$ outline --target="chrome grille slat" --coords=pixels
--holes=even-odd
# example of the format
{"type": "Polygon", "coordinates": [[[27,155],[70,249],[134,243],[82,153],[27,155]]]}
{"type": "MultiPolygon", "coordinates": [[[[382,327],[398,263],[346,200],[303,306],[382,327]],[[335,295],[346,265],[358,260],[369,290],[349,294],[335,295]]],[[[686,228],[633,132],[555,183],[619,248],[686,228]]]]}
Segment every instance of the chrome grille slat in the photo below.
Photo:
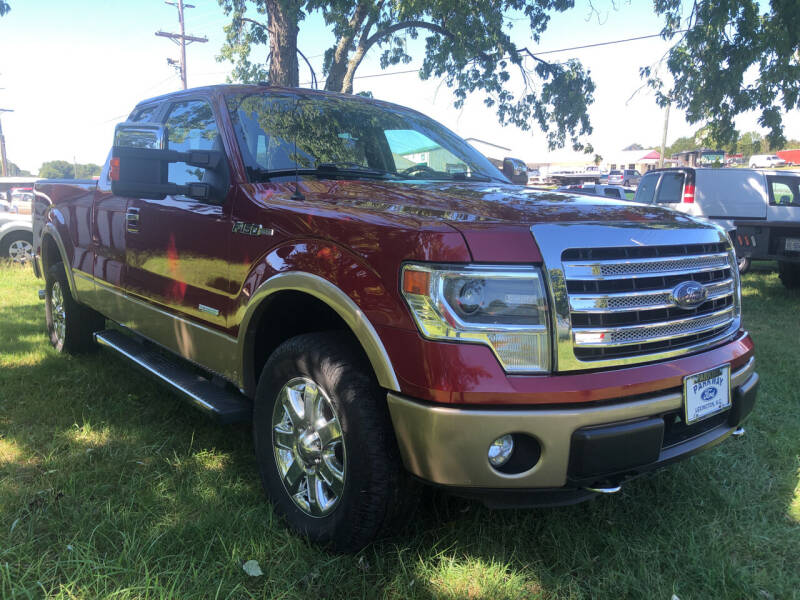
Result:
{"type": "Polygon", "coordinates": [[[629,345],[655,342],[699,334],[716,329],[732,322],[734,317],[734,308],[730,307],[724,310],[701,316],[662,322],[612,328],[574,328],[573,333],[575,346],[588,348],[607,347],[616,347],[629,345]]]}
{"type": "Polygon", "coordinates": [[[714,271],[730,267],[727,253],[714,253],[697,256],[691,256],[654,258],[620,259],[611,260],[569,261],[563,261],[564,275],[567,280],[598,280],[625,279],[641,277],[666,276],[690,273],[714,271]]]}
{"type": "MultiPolygon", "coordinates": [[[[672,289],[659,289],[650,291],[638,292],[610,293],[576,293],[570,294],[570,308],[573,313],[598,313],[621,312],[667,308],[675,306],[671,298],[672,289]]],[[[722,281],[704,285],[710,300],[727,297],[734,293],[734,280],[729,278],[722,281]]]]}

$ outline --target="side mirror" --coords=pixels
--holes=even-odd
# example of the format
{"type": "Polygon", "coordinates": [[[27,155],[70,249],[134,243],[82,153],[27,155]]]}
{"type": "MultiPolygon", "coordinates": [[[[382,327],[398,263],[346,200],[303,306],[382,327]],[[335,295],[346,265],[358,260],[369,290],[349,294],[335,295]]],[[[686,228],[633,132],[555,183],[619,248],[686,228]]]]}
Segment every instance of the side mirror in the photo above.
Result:
{"type": "Polygon", "coordinates": [[[180,195],[206,202],[222,201],[226,190],[217,189],[209,183],[195,182],[180,185],[168,182],[168,167],[170,163],[183,162],[190,166],[200,167],[212,171],[225,168],[224,154],[217,151],[195,150],[184,152],[165,150],[167,135],[165,127],[158,125],[123,123],[116,126],[112,150],[109,175],[112,192],[116,195],[129,197],[162,199],[168,195],[180,195]]]}
{"type": "Polygon", "coordinates": [[[520,159],[509,157],[503,159],[503,173],[514,183],[524,185],[528,183],[527,165],[520,159]]]}

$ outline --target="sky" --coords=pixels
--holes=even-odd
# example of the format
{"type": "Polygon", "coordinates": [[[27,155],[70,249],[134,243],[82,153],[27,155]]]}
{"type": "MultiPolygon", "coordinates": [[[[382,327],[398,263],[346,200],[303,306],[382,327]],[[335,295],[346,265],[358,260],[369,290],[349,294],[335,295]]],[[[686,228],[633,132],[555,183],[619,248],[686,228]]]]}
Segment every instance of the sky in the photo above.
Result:
{"type": "MultiPolygon", "coordinates": [[[[134,105],[142,99],[180,89],[180,78],[166,58],[178,59],[178,46],[168,39],[154,36],[156,31],[177,31],[177,9],[159,0],[8,0],[12,11],[0,19],[0,107],[15,110],[1,115],[9,160],[35,173],[43,162],[51,160],[103,163],[110,147],[115,124],[124,120],[134,105]]],[[[594,131],[589,140],[599,154],[608,156],[630,144],[660,145],[665,115],[638,76],[640,67],[657,63],[669,46],[658,37],[554,54],[550,51],[659,33],[661,26],[649,0],[593,0],[600,13],[591,14],[588,0],[577,0],[575,9],[555,15],[538,44],[533,42],[524,20],[511,21],[513,41],[550,60],[578,59],[589,69],[596,85],[595,100],[589,111],[594,131]]],[[[492,110],[485,107],[479,94],[472,95],[461,109],[453,108],[453,95],[441,80],[421,81],[416,73],[371,77],[364,76],[412,69],[420,65],[422,54],[417,51],[413,63],[380,70],[379,48],[369,54],[358,70],[354,91],[371,91],[374,97],[408,106],[441,122],[465,138],[476,138],[512,149],[510,154],[535,163],[552,156],[562,160],[573,153],[565,149],[549,154],[544,134],[536,128],[526,131],[500,126],[492,110]]],[[[225,17],[216,0],[190,0],[196,7],[186,10],[186,33],[208,37],[208,43],[195,43],[187,46],[188,86],[225,83],[232,65],[216,60],[224,41],[225,17]]],[[[319,15],[312,15],[301,24],[298,46],[314,66],[318,79],[322,80],[322,54],[334,41],[319,15]]],[[[692,133],[698,126],[689,125],[680,111],[671,110],[667,142],[692,133]]],[[[800,110],[785,116],[785,135],[790,138],[800,138],[800,110]]],[[[736,121],[741,131],[758,130],[756,114],[745,114],[736,121]]],[[[301,85],[310,82],[309,71],[301,66],[301,85]]],[[[261,47],[252,56],[266,58],[267,50],[261,47]]]]}

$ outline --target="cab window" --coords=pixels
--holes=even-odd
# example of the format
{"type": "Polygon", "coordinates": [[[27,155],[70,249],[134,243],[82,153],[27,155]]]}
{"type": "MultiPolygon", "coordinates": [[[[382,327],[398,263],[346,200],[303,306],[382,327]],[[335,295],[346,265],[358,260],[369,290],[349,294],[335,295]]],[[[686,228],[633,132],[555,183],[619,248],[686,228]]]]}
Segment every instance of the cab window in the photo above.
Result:
{"type": "Polygon", "coordinates": [[[662,175],[658,189],[656,200],[656,204],[679,204],[681,201],[684,179],[684,174],[677,172],[667,172],[662,175]]]}
{"type": "Polygon", "coordinates": [[[635,202],[646,204],[652,204],[653,202],[656,186],[659,176],[658,174],[654,174],[650,175],[647,175],[643,177],[636,191],[634,199],[635,202]]]}
{"type": "Polygon", "coordinates": [[[800,206],[800,178],[790,177],[768,177],[770,198],[770,204],[782,206],[800,206]]]}
{"type": "MultiPolygon", "coordinates": [[[[191,100],[172,104],[166,123],[168,140],[167,149],[185,152],[191,150],[205,150],[224,151],[212,108],[205,100],[191,100]]],[[[214,183],[208,180],[215,175],[203,168],[189,166],[185,163],[170,163],[168,169],[168,181],[180,185],[200,181],[208,183],[214,183]]]]}

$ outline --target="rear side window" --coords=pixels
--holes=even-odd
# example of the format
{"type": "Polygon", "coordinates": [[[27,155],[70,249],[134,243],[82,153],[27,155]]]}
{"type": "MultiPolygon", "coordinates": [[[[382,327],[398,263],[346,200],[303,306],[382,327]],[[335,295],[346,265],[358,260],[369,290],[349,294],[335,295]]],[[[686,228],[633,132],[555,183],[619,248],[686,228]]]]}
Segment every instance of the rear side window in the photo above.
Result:
{"type": "Polygon", "coordinates": [[[656,203],[661,204],[676,204],[680,203],[683,189],[684,173],[671,173],[667,172],[662,175],[656,199],[656,203]]]}
{"type": "Polygon", "coordinates": [[[649,204],[653,203],[656,186],[659,176],[658,174],[651,174],[643,177],[636,191],[634,201],[640,203],[649,204]]]}
{"type": "Polygon", "coordinates": [[[768,177],[770,200],[770,204],[782,206],[800,206],[800,178],[790,177],[768,177]]]}

